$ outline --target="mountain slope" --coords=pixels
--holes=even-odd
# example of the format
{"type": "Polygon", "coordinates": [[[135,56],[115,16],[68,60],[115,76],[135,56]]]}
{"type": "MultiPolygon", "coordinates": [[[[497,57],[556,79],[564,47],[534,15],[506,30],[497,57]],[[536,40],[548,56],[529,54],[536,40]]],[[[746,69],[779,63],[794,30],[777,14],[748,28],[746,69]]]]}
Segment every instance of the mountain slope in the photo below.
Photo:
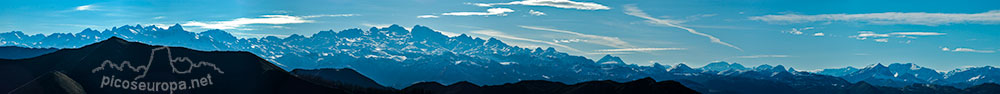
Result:
{"type": "Polygon", "coordinates": [[[301,78],[315,82],[322,83],[326,85],[343,86],[355,86],[360,89],[372,88],[373,89],[380,89],[391,90],[391,88],[385,87],[377,83],[373,80],[351,69],[343,68],[345,69],[316,69],[312,70],[296,69],[291,72],[291,73],[296,75],[301,78]]]}
{"type": "Polygon", "coordinates": [[[353,92],[357,93],[369,91],[356,91],[324,86],[305,81],[288,73],[274,65],[249,53],[243,52],[205,52],[176,47],[153,46],[140,43],[126,41],[116,37],[112,37],[106,40],[76,49],[65,49],[40,56],[26,59],[14,60],[0,60],[1,73],[9,76],[0,79],[0,91],[15,93],[95,93],[99,94],[116,93],[285,93],[289,92],[310,93],[346,93],[353,92]]]}
{"type": "Polygon", "coordinates": [[[20,59],[33,57],[42,55],[56,51],[59,49],[51,48],[27,48],[12,46],[0,46],[0,52],[4,52],[0,54],[0,59],[20,59]]]}

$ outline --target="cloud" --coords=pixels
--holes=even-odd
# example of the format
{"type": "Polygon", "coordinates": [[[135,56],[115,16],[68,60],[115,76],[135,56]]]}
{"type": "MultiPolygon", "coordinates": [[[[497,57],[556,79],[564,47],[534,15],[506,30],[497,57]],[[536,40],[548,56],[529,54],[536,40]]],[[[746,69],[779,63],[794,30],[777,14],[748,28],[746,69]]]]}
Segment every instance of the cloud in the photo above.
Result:
{"type": "Polygon", "coordinates": [[[529,12],[531,15],[538,16],[542,16],[546,15],[544,12],[532,10],[529,10],[529,12]]]}
{"type": "Polygon", "coordinates": [[[791,57],[788,55],[752,55],[748,56],[738,56],[735,58],[778,58],[791,57]]]}
{"type": "Polygon", "coordinates": [[[958,48],[950,49],[946,47],[944,47],[940,50],[950,52],[966,52],[983,53],[994,53],[997,51],[991,50],[979,50],[968,48],[958,48]]]}
{"type": "Polygon", "coordinates": [[[612,52],[629,51],[634,51],[643,52],[652,51],[669,50],[686,50],[686,48],[623,48],[621,49],[606,49],[596,50],[594,51],[608,52],[612,52]]]}
{"type": "Polygon", "coordinates": [[[417,16],[417,18],[439,18],[439,16],[431,15],[421,15],[417,16]]]}
{"type": "Polygon", "coordinates": [[[888,42],[888,39],[887,38],[883,38],[881,39],[874,39],[874,41],[879,42],[888,42]]]}
{"type": "Polygon", "coordinates": [[[302,18],[311,18],[326,17],[345,17],[356,16],[360,16],[360,14],[325,14],[321,15],[316,15],[302,16],[302,18]]]}
{"type": "Polygon", "coordinates": [[[585,42],[602,45],[619,48],[631,48],[635,46],[633,46],[627,42],[623,41],[616,37],[611,37],[595,35],[585,34],[571,31],[546,28],[534,26],[525,26],[519,25],[519,27],[528,29],[537,30],[548,31],[562,33],[570,34],[586,38],[589,38],[593,40],[591,41],[585,41],[585,42]]]}
{"type": "Polygon", "coordinates": [[[151,18],[153,19],[162,19],[167,17],[164,16],[157,16],[155,17],[151,18]]]}
{"type": "Polygon", "coordinates": [[[553,42],[558,43],[572,43],[584,41],[588,41],[587,40],[577,39],[560,39],[562,40],[557,39],[555,40],[553,40],[553,42]]]}
{"type": "Polygon", "coordinates": [[[991,10],[991,11],[980,13],[937,13],[915,12],[892,12],[876,13],[854,14],[829,14],[807,15],[790,14],[776,15],[769,15],[749,17],[749,19],[775,23],[792,23],[815,22],[832,22],[836,21],[849,22],[857,22],[875,24],[882,24],[886,25],[895,24],[900,24],[921,25],[932,26],[952,24],[970,23],[979,24],[995,24],[1000,23],[1000,10],[991,10]]]}
{"type": "Polygon", "coordinates": [[[367,23],[363,23],[359,25],[361,25],[367,27],[365,28],[370,27],[385,28],[390,26],[394,24],[375,24],[367,23]]]}
{"type": "Polygon", "coordinates": [[[514,12],[514,10],[507,8],[491,8],[486,10],[488,11],[486,12],[452,12],[440,14],[443,15],[462,16],[468,16],[479,15],[486,16],[491,15],[504,16],[508,15],[504,13],[513,12],[514,12]]]}
{"type": "Polygon", "coordinates": [[[467,3],[469,4],[478,6],[483,7],[491,7],[497,5],[517,5],[538,6],[546,6],[560,8],[572,9],[587,10],[606,10],[611,9],[608,7],[600,4],[589,2],[579,2],[567,0],[526,0],[522,1],[517,1],[505,3],[467,3]]]}
{"type": "Polygon", "coordinates": [[[674,24],[677,23],[673,20],[660,19],[652,17],[647,14],[633,5],[625,5],[624,7],[627,15],[630,15],[646,19],[655,24],[659,24],[683,29],[689,32],[690,33],[702,36],[709,38],[711,42],[727,46],[736,49],[740,51],[744,51],[742,49],[736,46],[722,41],[714,36],[699,32],[693,29],[681,26],[674,24]]]}
{"type": "Polygon", "coordinates": [[[946,35],[946,33],[929,32],[894,32],[889,34],[898,35],[919,35],[923,36],[938,35],[946,35]]]}
{"type": "Polygon", "coordinates": [[[893,32],[885,34],[881,34],[870,31],[861,31],[857,32],[860,34],[856,35],[850,36],[848,37],[853,38],[860,40],[865,40],[871,38],[882,38],[874,40],[877,42],[888,42],[888,37],[889,39],[892,35],[898,38],[908,38],[913,39],[917,38],[914,36],[933,36],[946,35],[946,33],[930,32],[893,32]]]}
{"type": "Polygon", "coordinates": [[[246,25],[255,24],[274,24],[272,25],[282,24],[308,23],[315,22],[312,20],[308,20],[308,18],[327,17],[340,17],[353,16],[357,16],[357,14],[336,14],[332,15],[317,15],[301,16],[279,15],[262,15],[256,18],[238,18],[233,20],[225,21],[212,21],[208,22],[190,21],[181,25],[188,26],[197,26],[202,28],[215,29],[244,29],[242,27],[246,25]]]}
{"type": "Polygon", "coordinates": [[[823,33],[814,33],[813,36],[825,36],[825,34],[823,33]]]}
{"type": "Polygon", "coordinates": [[[502,32],[491,30],[478,30],[476,31],[471,31],[472,33],[490,36],[495,37],[503,38],[508,39],[518,40],[531,42],[542,43],[560,47],[568,49],[574,51],[579,52],[583,52],[583,51],[573,48],[569,46],[564,45],[553,42],[544,41],[540,40],[531,39],[519,37],[508,35],[502,32]]]}
{"type": "Polygon", "coordinates": [[[79,6],[75,7],[75,10],[80,11],[85,11],[96,10],[96,7],[98,6],[94,5],[90,4],[92,5],[87,5],[79,6]]]}
{"type": "Polygon", "coordinates": [[[289,35],[272,34],[262,34],[250,33],[234,32],[228,32],[234,35],[233,36],[240,38],[262,38],[268,36],[282,37],[288,37],[289,35]]]}
{"type": "Polygon", "coordinates": [[[815,27],[805,27],[803,28],[793,28],[789,31],[781,31],[784,32],[789,33],[797,35],[800,35],[804,33],[800,31],[815,29],[813,28],[815,27]]]}
{"type": "Polygon", "coordinates": [[[636,52],[591,52],[589,53],[584,53],[584,54],[599,55],[615,54],[631,54],[636,52]]]}

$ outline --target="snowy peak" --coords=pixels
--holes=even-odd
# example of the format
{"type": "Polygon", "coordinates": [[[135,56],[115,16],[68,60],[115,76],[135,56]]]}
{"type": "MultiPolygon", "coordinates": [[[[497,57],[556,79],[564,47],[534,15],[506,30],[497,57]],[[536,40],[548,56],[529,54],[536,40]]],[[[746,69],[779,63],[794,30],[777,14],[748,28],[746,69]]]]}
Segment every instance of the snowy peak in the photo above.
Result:
{"type": "Polygon", "coordinates": [[[677,65],[676,66],[669,69],[668,70],[669,72],[682,73],[696,73],[701,72],[701,71],[694,69],[685,64],[682,63],[677,65]]]}
{"type": "Polygon", "coordinates": [[[625,64],[621,59],[620,57],[612,56],[609,54],[604,56],[601,59],[596,62],[596,63],[601,64],[608,64],[623,65],[625,64]]]}
{"type": "Polygon", "coordinates": [[[700,69],[710,71],[718,71],[735,70],[745,70],[749,69],[740,64],[736,63],[731,63],[723,61],[719,61],[721,62],[716,62],[708,64],[707,65],[700,68],[700,69]]]}
{"type": "Polygon", "coordinates": [[[859,69],[849,66],[847,67],[842,68],[828,69],[823,69],[821,70],[816,72],[816,73],[821,74],[835,76],[841,76],[855,72],[859,70],[859,69]]]}
{"type": "Polygon", "coordinates": [[[862,81],[867,81],[870,83],[876,83],[877,85],[899,87],[908,85],[916,83],[928,84],[933,83],[952,83],[948,82],[942,81],[943,75],[939,73],[932,69],[920,67],[915,64],[909,63],[894,63],[887,66],[879,63],[860,69],[855,72],[840,76],[846,80],[853,82],[862,81]]]}
{"type": "Polygon", "coordinates": [[[944,79],[947,81],[952,82],[965,82],[975,84],[991,83],[995,83],[1000,82],[1000,68],[998,68],[991,66],[984,66],[982,67],[973,67],[961,69],[957,69],[952,71],[947,72],[944,79]]]}
{"type": "Polygon", "coordinates": [[[180,24],[176,24],[172,26],[171,26],[166,30],[170,31],[184,31],[182,26],[180,24]]]}

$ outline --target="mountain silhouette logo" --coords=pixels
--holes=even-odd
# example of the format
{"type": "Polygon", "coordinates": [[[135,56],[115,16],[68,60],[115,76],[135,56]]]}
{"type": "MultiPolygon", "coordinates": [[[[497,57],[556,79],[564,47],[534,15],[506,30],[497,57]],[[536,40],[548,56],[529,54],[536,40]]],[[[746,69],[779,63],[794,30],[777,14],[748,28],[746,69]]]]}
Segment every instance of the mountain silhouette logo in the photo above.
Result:
{"type": "MultiPolygon", "coordinates": [[[[109,87],[127,90],[146,91],[151,91],[155,92],[160,91],[168,91],[171,93],[178,90],[186,90],[213,85],[212,74],[208,73],[203,76],[186,80],[153,81],[139,80],[145,78],[151,67],[156,59],[156,52],[166,52],[166,57],[169,62],[169,65],[173,74],[190,74],[195,68],[211,68],[220,75],[225,73],[213,63],[202,61],[195,62],[188,57],[174,57],[169,48],[164,46],[152,49],[148,60],[145,65],[133,65],[133,63],[129,61],[123,61],[120,63],[116,63],[110,60],[105,60],[97,67],[91,70],[92,73],[96,73],[100,71],[108,70],[122,72],[129,72],[142,73],[129,80],[116,78],[113,74],[109,76],[105,75],[101,77],[99,88],[109,87]],[[188,63],[188,66],[179,66],[175,63],[188,63]],[[186,69],[180,69],[186,67],[186,69]]],[[[159,68],[166,68],[164,67],[156,67],[159,68]]]]}
{"type": "Polygon", "coordinates": [[[141,72],[144,73],[132,79],[137,80],[145,77],[148,72],[151,65],[155,57],[156,52],[162,50],[166,50],[167,54],[167,58],[169,59],[169,63],[172,69],[172,72],[176,74],[186,74],[191,73],[192,69],[203,67],[210,67],[221,74],[225,73],[220,69],[213,63],[202,61],[196,63],[188,57],[173,57],[169,47],[158,47],[160,48],[155,48],[151,50],[150,56],[149,60],[146,65],[141,65],[135,66],[129,61],[123,61],[122,63],[116,64],[110,60],[106,60],[102,62],[102,64],[98,67],[93,69],[92,72],[93,73],[104,70],[108,68],[114,69],[120,71],[125,71],[127,69],[133,72],[141,72]],[[180,70],[174,63],[189,63],[190,66],[185,70],[180,70]]]}

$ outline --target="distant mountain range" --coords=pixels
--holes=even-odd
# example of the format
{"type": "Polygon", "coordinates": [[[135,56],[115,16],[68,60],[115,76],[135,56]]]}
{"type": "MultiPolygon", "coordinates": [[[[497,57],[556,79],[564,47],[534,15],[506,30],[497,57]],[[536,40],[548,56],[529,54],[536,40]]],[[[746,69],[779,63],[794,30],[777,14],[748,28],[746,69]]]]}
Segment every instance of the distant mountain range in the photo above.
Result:
{"type": "MultiPolygon", "coordinates": [[[[210,30],[198,33],[185,31],[178,24],[165,29],[154,26],[125,26],[101,31],[87,29],[78,33],[59,33],[48,35],[26,35],[21,32],[0,33],[0,43],[7,46],[72,48],[96,42],[112,36],[116,36],[129,40],[158,45],[179,46],[202,50],[248,51],[288,71],[293,69],[322,70],[326,68],[350,68],[373,79],[375,83],[396,88],[401,88],[420,82],[456,83],[462,81],[486,85],[496,85],[527,80],[542,80],[566,83],[578,83],[587,81],[604,80],[623,82],[649,77],[662,81],[674,80],[690,88],[703,93],[828,93],[849,90],[863,82],[875,86],[887,86],[893,89],[916,87],[912,84],[928,84],[961,88],[979,86],[984,83],[996,83],[998,70],[990,66],[964,69],[943,73],[911,64],[893,64],[886,66],[879,64],[859,69],[852,68],[830,69],[814,72],[803,72],[780,65],[761,65],[754,67],[746,67],[737,63],[715,62],[699,68],[693,68],[684,64],[670,66],[657,63],[650,66],[640,66],[623,62],[620,57],[607,55],[596,61],[580,56],[571,55],[557,51],[553,48],[523,48],[506,44],[495,38],[474,38],[464,34],[450,37],[423,26],[415,26],[408,30],[396,24],[385,28],[353,29],[338,31],[322,31],[310,36],[294,35],[284,38],[271,36],[260,38],[237,38],[222,30],[210,30]]],[[[326,79],[321,75],[315,75],[317,79],[326,79]]]]}
{"type": "Polygon", "coordinates": [[[367,77],[351,69],[326,69],[286,71],[267,61],[246,52],[222,51],[203,52],[180,47],[157,46],[127,41],[114,36],[106,40],[77,48],[63,49],[40,56],[16,60],[0,59],[0,74],[4,75],[0,80],[0,92],[11,94],[83,94],[87,93],[108,94],[137,93],[224,93],[251,94],[284,94],[288,93],[305,94],[451,94],[447,92],[460,92],[460,94],[494,94],[500,92],[527,94],[544,94],[558,92],[581,94],[596,93],[661,94],[700,94],[674,81],[653,82],[656,80],[647,79],[623,83],[605,81],[600,83],[596,81],[569,86],[557,84],[537,84],[541,83],[557,83],[544,81],[531,81],[519,82],[512,85],[480,87],[467,82],[449,86],[462,88],[437,88],[419,84],[409,87],[405,90],[383,87],[367,77]],[[561,90],[538,90],[537,87],[559,88],[561,90]]]}

